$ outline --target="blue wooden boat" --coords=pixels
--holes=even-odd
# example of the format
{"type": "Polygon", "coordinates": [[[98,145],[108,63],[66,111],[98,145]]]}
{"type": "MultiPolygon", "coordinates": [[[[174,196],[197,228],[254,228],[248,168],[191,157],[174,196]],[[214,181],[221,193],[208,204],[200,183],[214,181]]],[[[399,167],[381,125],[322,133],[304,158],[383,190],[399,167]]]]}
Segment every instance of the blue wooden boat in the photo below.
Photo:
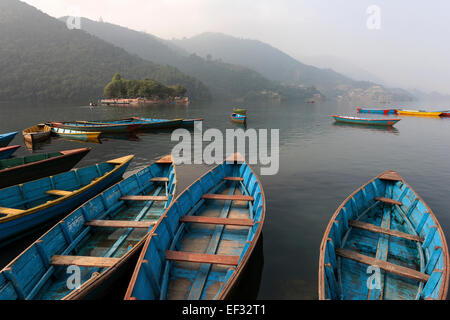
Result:
{"type": "Polygon", "coordinates": [[[239,154],[235,154],[200,178],[179,195],[152,231],[142,250],[124,299],[137,300],[182,300],[223,299],[227,298],[245,267],[261,233],[265,215],[265,198],[261,183],[255,173],[239,154]]]}
{"type": "Polygon", "coordinates": [[[11,157],[14,152],[15,152],[21,147],[18,145],[13,145],[15,146],[3,147],[5,148],[0,148],[0,160],[5,159],[7,159],[11,157]]]}
{"type": "Polygon", "coordinates": [[[432,211],[423,200],[403,179],[396,171],[386,171],[352,193],[338,208],[327,227],[320,248],[319,275],[319,298],[335,300],[403,300],[426,299],[446,299],[447,295],[449,275],[449,254],[443,230],[432,211]]]}
{"type": "Polygon", "coordinates": [[[0,274],[0,299],[53,300],[90,299],[99,298],[115,282],[137,257],[153,225],[159,220],[166,208],[171,203],[176,191],[176,172],[170,155],[148,166],[93,198],[71,213],[46,233],[3,269],[0,274]],[[79,271],[80,280],[78,288],[68,286],[74,267],[79,271]]]}
{"type": "Polygon", "coordinates": [[[78,131],[52,127],[51,130],[52,134],[59,137],[64,138],[71,140],[74,140],[86,142],[99,142],[99,137],[101,133],[102,132],[94,132],[78,131]]]}
{"type": "Polygon", "coordinates": [[[145,118],[133,117],[131,118],[123,119],[119,120],[105,121],[77,121],[76,123],[82,124],[93,125],[133,125],[137,126],[140,131],[147,130],[178,127],[183,124],[183,119],[163,119],[145,118]]]}
{"type": "Polygon", "coordinates": [[[91,166],[74,170],[7,188],[0,189],[0,247],[10,242],[26,235],[27,232],[34,231],[49,221],[69,212],[81,204],[121,179],[123,174],[134,156],[130,155],[91,166]]]}
{"type": "Polygon", "coordinates": [[[0,134],[0,148],[8,146],[9,144],[14,138],[18,133],[19,132],[9,132],[11,133],[0,134]]]}
{"type": "Polygon", "coordinates": [[[57,128],[72,130],[76,131],[95,132],[99,132],[108,134],[125,133],[135,132],[141,128],[141,124],[137,123],[122,123],[112,124],[114,123],[106,124],[82,122],[50,122],[49,126],[57,128]]]}
{"type": "Polygon", "coordinates": [[[357,108],[357,110],[359,113],[372,114],[377,114],[390,115],[394,115],[398,114],[398,110],[396,109],[381,109],[383,110],[377,109],[369,109],[357,108]]]}
{"type": "Polygon", "coordinates": [[[396,124],[396,123],[400,121],[400,119],[380,119],[362,118],[346,116],[340,116],[334,115],[332,116],[336,122],[343,123],[356,124],[376,126],[392,126],[396,124]]]}
{"type": "Polygon", "coordinates": [[[247,117],[246,115],[242,115],[237,113],[233,113],[231,116],[232,123],[233,122],[241,124],[245,124],[246,122],[247,117]]]}
{"type": "MultiPolygon", "coordinates": [[[[202,122],[203,120],[203,118],[197,118],[195,119],[182,119],[180,125],[185,127],[194,126],[195,122],[202,122]]],[[[146,121],[153,121],[156,119],[148,118],[135,117],[133,118],[138,119],[146,121]]],[[[157,118],[156,120],[158,120],[157,118]]],[[[178,126],[178,123],[177,124],[178,126]]]]}

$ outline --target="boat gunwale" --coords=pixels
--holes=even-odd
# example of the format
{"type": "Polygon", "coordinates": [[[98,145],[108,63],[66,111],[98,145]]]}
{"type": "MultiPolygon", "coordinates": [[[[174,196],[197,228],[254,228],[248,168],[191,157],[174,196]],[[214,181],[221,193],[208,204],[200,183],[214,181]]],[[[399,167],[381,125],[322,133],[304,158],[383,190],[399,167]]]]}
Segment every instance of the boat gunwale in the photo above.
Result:
{"type": "MultiPolygon", "coordinates": [[[[0,224],[15,220],[28,215],[36,213],[65,201],[73,197],[77,196],[81,194],[87,190],[92,188],[116,172],[131,161],[134,157],[134,155],[129,155],[124,157],[108,160],[100,163],[106,163],[110,161],[121,159],[122,162],[110,171],[100,177],[96,180],[92,180],[90,183],[79,189],[77,189],[70,194],[60,197],[59,198],[28,209],[18,214],[8,215],[4,217],[0,217],[0,224]]],[[[75,168],[66,172],[65,173],[75,170],[75,168]]],[[[64,174],[63,172],[59,174],[64,174]]],[[[44,177],[40,179],[45,179],[44,177]]],[[[18,185],[23,185],[22,183],[18,185]]]]}
{"type": "Polygon", "coordinates": [[[57,128],[65,129],[77,131],[81,131],[83,132],[82,128],[101,128],[118,127],[122,128],[123,127],[133,127],[130,129],[136,130],[140,128],[142,124],[97,124],[99,125],[94,124],[90,125],[82,126],[76,122],[51,122],[52,126],[56,127],[57,128]],[[69,129],[69,127],[72,128],[79,128],[79,130],[69,129]]]}
{"type": "MultiPolygon", "coordinates": [[[[331,229],[339,214],[345,205],[361,190],[387,173],[398,173],[392,170],[387,170],[369,181],[357,189],[346,198],[337,209],[331,218],[328,224],[321,241],[319,257],[318,283],[319,300],[326,300],[325,295],[325,278],[324,274],[325,260],[325,251],[331,229]]],[[[407,186],[425,206],[429,214],[436,226],[440,236],[443,248],[441,249],[444,256],[444,270],[442,270],[442,277],[441,286],[438,297],[439,300],[443,300],[447,298],[449,277],[449,264],[450,262],[447,243],[443,230],[434,213],[428,205],[416,191],[399,175],[401,178],[401,182],[407,186]]]]}
{"type": "MultiPolygon", "coordinates": [[[[224,299],[232,289],[238,277],[244,269],[259,239],[261,233],[265,218],[266,204],[264,191],[260,179],[255,173],[253,169],[244,159],[244,163],[246,163],[257,180],[257,182],[261,190],[262,207],[261,218],[253,239],[248,248],[244,256],[235,268],[235,272],[233,274],[228,280],[226,284],[222,287],[217,300],[224,299]]],[[[132,276],[125,294],[124,300],[132,300],[132,292],[134,289],[136,283],[137,277],[140,272],[141,267],[145,258],[145,254],[148,248],[149,243],[154,234],[155,231],[162,222],[173,205],[177,203],[179,198],[185,193],[189,191],[191,187],[218,167],[226,163],[230,157],[227,157],[223,162],[204,173],[181,192],[163,214],[163,218],[158,221],[152,229],[141,251],[132,276]]],[[[242,157],[239,153],[235,153],[231,156],[234,159],[233,164],[239,163],[242,157]]]]}

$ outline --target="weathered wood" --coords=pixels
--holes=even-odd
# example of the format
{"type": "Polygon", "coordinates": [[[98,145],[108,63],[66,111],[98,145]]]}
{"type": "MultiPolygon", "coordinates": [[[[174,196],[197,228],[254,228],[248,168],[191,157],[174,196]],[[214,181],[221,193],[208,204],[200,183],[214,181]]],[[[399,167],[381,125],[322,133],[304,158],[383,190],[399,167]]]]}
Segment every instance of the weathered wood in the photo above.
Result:
{"type": "Polygon", "coordinates": [[[13,214],[19,214],[25,212],[25,210],[23,210],[11,208],[0,207],[0,214],[4,214],[8,215],[13,214]]]}
{"type": "Polygon", "coordinates": [[[51,264],[57,266],[69,266],[73,265],[83,267],[98,267],[105,268],[114,266],[118,262],[120,261],[120,258],[109,258],[101,257],[79,256],[70,256],[54,255],[51,260],[51,264]]]}
{"type": "Polygon", "coordinates": [[[195,216],[185,216],[180,219],[180,222],[189,223],[210,224],[217,225],[240,226],[246,226],[250,227],[254,225],[254,224],[253,220],[247,219],[239,219],[221,218],[215,217],[195,216]]]}
{"type": "Polygon", "coordinates": [[[87,226],[95,227],[116,228],[138,228],[147,229],[156,224],[156,222],[148,221],[130,221],[110,220],[93,220],[91,221],[86,223],[87,226]]]}
{"type": "Polygon", "coordinates": [[[383,180],[396,181],[400,181],[404,180],[402,178],[397,172],[393,171],[388,171],[379,176],[379,179],[383,180]]]}
{"type": "Polygon", "coordinates": [[[244,179],[240,177],[226,177],[222,180],[229,181],[244,181],[244,179]]]}
{"type": "Polygon", "coordinates": [[[405,239],[419,242],[423,242],[425,238],[414,235],[401,232],[390,229],[386,229],[375,225],[362,222],[353,220],[349,220],[349,226],[354,227],[360,229],[371,231],[377,233],[385,234],[396,237],[405,239]]]}
{"type": "Polygon", "coordinates": [[[124,196],[120,198],[120,200],[131,201],[166,201],[168,200],[168,196],[124,196]]]}
{"type": "Polygon", "coordinates": [[[151,178],[150,181],[155,182],[169,182],[169,178],[165,177],[153,177],[155,178],[151,178]]]}
{"type": "Polygon", "coordinates": [[[173,162],[172,157],[173,156],[170,155],[166,156],[156,161],[155,162],[155,163],[162,164],[172,164],[173,162]]]}
{"type": "Polygon", "coordinates": [[[378,197],[374,199],[377,201],[379,201],[387,204],[396,205],[402,206],[403,205],[402,202],[401,202],[393,199],[382,197],[378,197]]]}
{"type": "Polygon", "coordinates": [[[356,261],[363,264],[373,266],[377,266],[387,272],[411,279],[420,281],[427,282],[430,276],[426,274],[413,269],[408,268],[394,264],[374,258],[360,254],[356,252],[348,250],[342,249],[336,249],[336,254],[344,258],[356,261]]]}
{"type": "Polygon", "coordinates": [[[202,263],[215,264],[226,265],[237,266],[239,262],[239,256],[230,256],[209,254],[193,253],[189,252],[171,251],[166,251],[166,259],[169,260],[184,262],[202,263]]]}
{"type": "Polygon", "coordinates": [[[240,195],[236,195],[216,194],[205,194],[201,197],[204,199],[215,200],[224,200],[243,201],[254,201],[254,197],[250,196],[240,195]]]}
{"type": "Polygon", "coordinates": [[[48,190],[44,193],[51,195],[58,196],[63,196],[61,197],[66,196],[71,194],[74,192],[69,191],[59,190],[48,190]]]}

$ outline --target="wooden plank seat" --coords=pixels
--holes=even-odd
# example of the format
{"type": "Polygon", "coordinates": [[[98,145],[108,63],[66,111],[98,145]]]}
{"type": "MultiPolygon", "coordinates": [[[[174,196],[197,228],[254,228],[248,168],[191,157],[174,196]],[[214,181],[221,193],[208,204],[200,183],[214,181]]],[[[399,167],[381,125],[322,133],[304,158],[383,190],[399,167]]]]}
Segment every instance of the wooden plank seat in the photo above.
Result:
{"type": "Polygon", "coordinates": [[[169,156],[166,156],[156,161],[155,162],[155,163],[162,164],[172,164],[173,162],[171,155],[167,155],[169,156]]]}
{"type": "Polygon", "coordinates": [[[73,193],[74,192],[69,191],[59,190],[48,190],[44,193],[51,195],[57,196],[61,196],[61,197],[69,195],[73,193]]]}
{"type": "Polygon", "coordinates": [[[244,179],[240,177],[226,177],[222,180],[229,181],[244,181],[244,179]]]}
{"type": "Polygon", "coordinates": [[[350,220],[349,222],[349,226],[354,227],[360,229],[371,231],[377,233],[385,234],[396,237],[410,240],[420,242],[424,242],[424,238],[419,236],[405,233],[389,229],[384,228],[371,224],[365,223],[360,221],[350,220]]]}
{"type": "Polygon", "coordinates": [[[402,206],[403,205],[402,202],[397,201],[393,199],[382,197],[378,197],[374,199],[377,201],[379,201],[387,204],[396,205],[402,206]]]}
{"type": "Polygon", "coordinates": [[[180,219],[180,222],[189,223],[209,224],[218,225],[237,226],[241,226],[252,227],[254,224],[253,220],[247,219],[239,219],[221,218],[215,217],[193,216],[185,216],[180,219]]]}
{"type": "Polygon", "coordinates": [[[393,171],[388,171],[384,173],[378,178],[382,180],[395,181],[401,181],[403,180],[399,174],[397,172],[393,171]]]}
{"type": "Polygon", "coordinates": [[[212,264],[217,264],[224,265],[237,266],[239,262],[239,256],[231,256],[221,255],[207,254],[187,252],[173,251],[166,251],[166,259],[169,260],[183,262],[203,263],[212,264]]]}
{"type": "Polygon", "coordinates": [[[392,263],[360,254],[354,251],[347,250],[339,248],[340,249],[336,249],[336,254],[341,257],[356,261],[363,264],[371,266],[377,266],[381,269],[389,273],[415,280],[427,282],[430,276],[426,274],[413,269],[397,265],[392,263]]]}
{"type": "Polygon", "coordinates": [[[166,201],[168,200],[168,196],[124,196],[120,198],[120,200],[131,201],[166,201]]]}
{"type": "Polygon", "coordinates": [[[241,195],[237,195],[217,194],[204,194],[202,197],[202,199],[214,200],[224,200],[243,201],[254,201],[254,197],[250,196],[241,195]]]}
{"type": "Polygon", "coordinates": [[[91,221],[86,223],[85,225],[93,227],[117,228],[138,228],[147,229],[156,224],[156,222],[148,221],[131,221],[111,220],[93,220],[91,221]]]}
{"type": "Polygon", "coordinates": [[[169,182],[169,178],[165,177],[153,177],[155,178],[151,178],[150,181],[155,182],[169,182]]]}
{"type": "Polygon", "coordinates": [[[17,209],[12,208],[0,207],[0,214],[10,215],[19,214],[25,212],[25,210],[17,209]]]}
{"type": "Polygon", "coordinates": [[[101,257],[79,256],[72,256],[58,255],[54,255],[51,259],[51,265],[58,266],[71,266],[73,265],[83,267],[98,267],[105,268],[114,266],[118,262],[120,261],[120,258],[109,258],[101,257]]]}

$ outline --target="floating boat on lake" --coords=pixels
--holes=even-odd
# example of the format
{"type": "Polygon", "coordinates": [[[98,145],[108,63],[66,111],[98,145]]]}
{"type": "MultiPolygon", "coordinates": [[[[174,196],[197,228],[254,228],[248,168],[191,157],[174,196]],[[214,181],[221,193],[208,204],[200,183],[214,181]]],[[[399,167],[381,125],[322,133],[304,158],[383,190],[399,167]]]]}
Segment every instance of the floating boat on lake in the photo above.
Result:
{"type": "Polygon", "coordinates": [[[0,189],[0,247],[23,236],[28,232],[35,231],[49,221],[69,212],[78,206],[121,179],[123,174],[134,156],[130,155],[91,166],[74,170],[7,188],[0,189]]]}
{"type": "Polygon", "coordinates": [[[247,111],[246,109],[237,108],[233,108],[233,112],[241,115],[246,115],[247,111]]]}
{"type": "Polygon", "coordinates": [[[22,132],[26,142],[31,143],[41,142],[46,140],[50,137],[51,133],[51,127],[47,125],[43,124],[39,124],[24,130],[22,132]]]}
{"type": "Polygon", "coordinates": [[[449,275],[449,256],[445,237],[441,227],[432,211],[417,193],[394,171],[387,171],[370,181],[350,195],[338,208],[327,227],[320,248],[319,275],[319,299],[344,300],[391,300],[446,299],[447,295],[449,275]]]}
{"type": "Polygon", "coordinates": [[[51,122],[49,123],[52,127],[77,131],[92,132],[98,132],[110,134],[121,133],[128,133],[133,132],[141,128],[141,124],[135,123],[125,123],[105,124],[85,122],[51,122]]]}
{"type": "Polygon", "coordinates": [[[247,117],[244,115],[239,114],[235,113],[234,112],[231,116],[232,123],[233,122],[241,124],[245,124],[246,122],[247,117]]]}
{"type": "Polygon", "coordinates": [[[40,154],[36,154],[20,158],[0,160],[0,189],[18,184],[53,175],[67,171],[74,167],[91,149],[89,148],[83,148],[81,149],[67,150],[59,152],[40,154]]]}
{"type": "Polygon", "coordinates": [[[223,299],[227,298],[245,267],[260,236],[265,218],[265,198],[261,183],[255,173],[238,153],[227,159],[224,163],[212,169],[196,181],[179,195],[149,235],[143,248],[126,294],[125,300],[160,300],[181,299],[196,300],[223,299]]]}
{"type": "Polygon", "coordinates": [[[157,223],[165,210],[172,201],[176,191],[177,180],[175,167],[170,156],[161,159],[101,193],[71,213],[51,229],[9,264],[0,274],[0,299],[15,300],[15,299],[50,300],[93,299],[101,296],[127,269],[141,249],[148,235],[148,231],[157,223]],[[81,268],[79,289],[68,288],[67,279],[72,265],[81,268]]]}
{"type": "Polygon", "coordinates": [[[183,123],[183,119],[161,119],[143,118],[133,117],[131,118],[118,120],[106,121],[77,121],[77,123],[85,124],[98,125],[135,125],[139,126],[139,130],[148,130],[166,128],[180,127],[183,123]]]}
{"type": "Polygon", "coordinates": [[[54,127],[51,130],[53,134],[59,137],[65,138],[73,140],[78,140],[87,142],[90,141],[94,141],[98,140],[99,136],[100,136],[101,132],[96,132],[78,131],[60,128],[54,127]]]}
{"type": "Polygon", "coordinates": [[[399,115],[403,115],[420,116],[426,116],[437,117],[441,116],[442,112],[441,111],[437,112],[429,112],[421,110],[405,110],[399,109],[398,112],[399,115]]]}
{"type": "Polygon", "coordinates": [[[358,113],[373,114],[378,114],[391,115],[398,114],[398,111],[395,109],[385,109],[381,110],[377,109],[369,109],[357,108],[358,113]]]}
{"type": "Polygon", "coordinates": [[[10,158],[15,151],[21,147],[18,145],[13,145],[15,146],[3,147],[5,148],[0,148],[0,160],[2,159],[6,159],[10,158]]]}
{"type": "Polygon", "coordinates": [[[332,116],[336,122],[342,123],[357,124],[366,125],[387,126],[392,126],[396,124],[396,123],[400,121],[400,119],[382,119],[362,118],[346,116],[340,116],[334,115],[332,116]]]}
{"type": "Polygon", "coordinates": [[[9,132],[11,133],[0,134],[0,148],[8,146],[8,145],[14,138],[18,133],[19,132],[9,132]]]}

